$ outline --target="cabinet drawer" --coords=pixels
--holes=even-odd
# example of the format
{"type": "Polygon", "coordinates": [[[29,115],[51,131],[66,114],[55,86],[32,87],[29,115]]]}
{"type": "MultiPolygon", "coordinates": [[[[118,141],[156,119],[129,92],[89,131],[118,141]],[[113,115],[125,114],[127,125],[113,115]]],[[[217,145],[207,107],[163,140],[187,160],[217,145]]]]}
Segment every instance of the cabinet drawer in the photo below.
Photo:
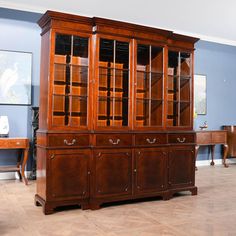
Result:
{"type": "Polygon", "coordinates": [[[10,149],[17,148],[15,149],[21,148],[25,148],[29,147],[29,141],[26,139],[20,139],[2,138],[4,139],[0,139],[0,143],[1,149],[10,149]]]}
{"type": "Polygon", "coordinates": [[[195,141],[195,134],[188,134],[180,133],[178,134],[169,134],[168,137],[168,142],[171,143],[183,144],[184,142],[184,144],[187,143],[194,143],[195,141]]]}
{"type": "Polygon", "coordinates": [[[212,142],[212,140],[211,133],[209,132],[200,131],[196,133],[196,143],[200,145],[201,144],[208,144],[212,142]]]}
{"type": "Polygon", "coordinates": [[[146,145],[150,146],[162,144],[166,144],[167,142],[167,135],[165,134],[136,134],[135,137],[135,145],[146,145]]]}
{"type": "Polygon", "coordinates": [[[223,131],[218,131],[216,132],[212,132],[212,142],[215,143],[220,143],[218,144],[222,143],[226,143],[227,141],[227,133],[223,131]]]}
{"type": "Polygon", "coordinates": [[[51,146],[69,147],[80,146],[88,146],[89,144],[89,135],[77,134],[67,134],[63,135],[59,134],[50,134],[48,138],[48,145],[51,146]]]}
{"type": "Polygon", "coordinates": [[[132,135],[122,134],[103,134],[99,135],[96,135],[96,145],[99,146],[131,146],[132,144],[132,135]]]}

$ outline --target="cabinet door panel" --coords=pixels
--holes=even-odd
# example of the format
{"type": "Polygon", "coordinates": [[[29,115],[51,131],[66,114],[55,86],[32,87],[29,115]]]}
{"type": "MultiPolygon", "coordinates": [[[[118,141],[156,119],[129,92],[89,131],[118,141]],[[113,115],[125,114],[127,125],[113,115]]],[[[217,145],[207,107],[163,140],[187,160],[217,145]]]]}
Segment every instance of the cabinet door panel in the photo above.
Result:
{"type": "Polygon", "coordinates": [[[135,170],[136,174],[135,191],[137,191],[137,193],[144,193],[153,192],[157,191],[164,190],[166,186],[166,169],[167,155],[165,151],[160,149],[154,149],[148,148],[146,149],[140,149],[135,152],[136,168],[135,170]]]}
{"type": "Polygon", "coordinates": [[[131,151],[128,149],[112,150],[108,150],[102,149],[104,150],[99,150],[95,152],[95,169],[96,195],[100,196],[111,195],[126,195],[131,193],[131,183],[132,179],[131,176],[132,170],[131,172],[132,160],[131,151]]]}
{"type": "Polygon", "coordinates": [[[169,152],[169,178],[168,183],[171,188],[179,187],[192,186],[194,185],[195,163],[195,158],[194,151],[193,147],[190,147],[176,148],[172,147],[174,148],[169,152]]]}
{"type": "Polygon", "coordinates": [[[49,169],[48,173],[50,182],[49,188],[50,194],[53,198],[72,198],[77,197],[84,198],[88,196],[88,168],[89,152],[87,151],[75,152],[71,151],[52,152],[49,157],[49,169]]]}

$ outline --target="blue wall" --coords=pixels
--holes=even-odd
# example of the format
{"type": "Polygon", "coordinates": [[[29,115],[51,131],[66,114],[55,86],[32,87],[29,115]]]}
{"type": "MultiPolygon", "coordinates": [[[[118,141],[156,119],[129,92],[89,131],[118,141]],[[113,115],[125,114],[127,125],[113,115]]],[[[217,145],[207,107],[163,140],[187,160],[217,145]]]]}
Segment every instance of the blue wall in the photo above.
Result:
{"type": "MultiPolygon", "coordinates": [[[[41,30],[35,22],[9,19],[7,18],[0,18],[0,27],[1,31],[0,44],[0,50],[6,50],[27,52],[31,52],[33,56],[32,67],[32,105],[37,107],[38,103],[39,85],[39,81],[40,47],[40,34],[41,30]]],[[[0,105],[0,115],[7,115],[9,119],[9,124],[10,128],[9,137],[27,137],[31,138],[31,106],[0,105]]],[[[0,150],[0,164],[7,164],[7,165],[15,163],[16,157],[16,151],[6,151],[0,150]]],[[[31,157],[28,163],[28,167],[30,167],[32,161],[31,157]]],[[[1,13],[0,16],[4,16],[1,13]]],[[[2,11],[0,9],[0,14],[2,11]]]]}
{"type": "MultiPolygon", "coordinates": [[[[236,124],[236,109],[234,109],[236,100],[236,95],[235,91],[236,85],[236,47],[202,41],[200,41],[196,44],[195,59],[195,74],[205,74],[207,77],[207,114],[198,116],[195,120],[195,127],[198,127],[206,120],[210,129],[220,129],[222,125],[236,124]]],[[[32,52],[33,56],[32,85],[32,105],[37,107],[39,97],[40,51],[40,29],[36,22],[39,18],[41,14],[36,14],[4,9],[0,7],[0,27],[1,31],[0,44],[0,49],[27,52],[32,52]]],[[[0,105],[0,115],[6,115],[9,117],[10,129],[10,137],[25,136],[31,138],[31,113],[30,106],[14,106],[0,105]]],[[[16,156],[14,151],[0,151],[0,164],[10,164],[15,162],[16,156]]],[[[207,148],[201,148],[199,152],[198,160],[205,160],[209,158],[207,148]]],[[[217,158],[221,158],[221,148],[217,146],[215,156],[217,158]]],[[[28,163],[28,167],[31,167],[32,156],[28,163]]]]}
{"type": "MultiPolygon", "coordinates": [[[[195,127],[199,127],[204,121],[208,121],[207,122],[209,129],[221,129],[221,125],[236,125],[236,107],[235,109],[236,98],[236,47],[202,41],[200,41],[196,44],[195,59],[195,74],[203,74],[207,76],[207,115],[198,115],[195,121],[195,127]]],[[[199,151],[198,160],[207,159],[209,158],[207,148],[201,147],[199,151]]],[[[222,158],[221,147],[216,146],[215,155],[216,159],[222,158]]]]}

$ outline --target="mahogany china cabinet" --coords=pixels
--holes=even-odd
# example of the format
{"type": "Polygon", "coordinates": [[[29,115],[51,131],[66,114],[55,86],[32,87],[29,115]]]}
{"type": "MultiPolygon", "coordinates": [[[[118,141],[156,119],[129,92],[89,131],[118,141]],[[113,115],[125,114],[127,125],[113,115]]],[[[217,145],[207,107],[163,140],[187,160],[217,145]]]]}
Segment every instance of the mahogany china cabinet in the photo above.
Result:
{"type": "Polygon", "coordinates": [[[98,209],[103,203],[158,196],[168,199],[175,193],[181,191],[189,191],[194,195],[198,193],[195,184],[195,134],[193,130],[193,69],[194,43],[199,39],[176,34],[170,31],[99,18],[91,18],[55,12],[47,11],[38,22],[42,29],[40,95],[39,128],[37,132],[37,192],[35,196],[35,205],[42,205],[44,214],[51,214],[56,207],[67,205],[80,205],[82,209],[98,209]]]}

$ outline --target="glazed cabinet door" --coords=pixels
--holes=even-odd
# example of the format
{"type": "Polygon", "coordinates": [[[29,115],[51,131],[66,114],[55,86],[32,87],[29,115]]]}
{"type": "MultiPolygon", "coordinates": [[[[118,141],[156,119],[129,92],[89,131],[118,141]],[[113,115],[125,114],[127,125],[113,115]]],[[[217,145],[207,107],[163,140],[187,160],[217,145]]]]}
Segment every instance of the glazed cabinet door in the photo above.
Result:
{"type": "Polygon", "coordinates": [[[163,87],[164,79],[164,63],[163,65],[164,57],[164,48],[160,46],[151,45],[140,42],[136,46],[136,52],[137,56],[136,60],[136,64],[135,79],[136,77],[135,86],[135,91],[134,95],[135,99],[135,123],[134,125],[136,128],[161,127],[163,126],[163,117],[164,95],[164,91],[163,87]]]}
{"type": "Polygon", "coordinates": [[[129,126],[130,112],[130,91],[131,93],[130,84],[130,41],[126,39],[114,39],[98,38],[98,60],[96,64],[96,68],[97,80],[96,84],[97,92],[96,105],[97,103],[96,111],[97,109],[96,118],[96,127],[106,129],[112,128],[116,128],[120,129],[129,126]]]}
{"type": "Polygon", "coordinates": [[[167,157],[168,157],[167,153],[164,149],[158,148],[144,148],[140,149],[135,150],[135,164],[136,168],[134,170],[135,174],[135,190],[136,194],[143,194],[154,193],[160,191],[162,191],[166,189],[167,174],[166,168],[167,170],[167,157]]]}
{"type": "Polygon", "coordinates": [[[61,127],[75,129],[79,127],[80,129],[88,127],[88,91],[90,63],[89,52],[89,37],[83,36],[55,33],[55,50],[53,63],[52,84],[52,127],[57,128],[61,127]]]}
{"type": "Polygon", "coordinates": [[[184,146],[178,147],[173,146],[169,152],[168,167],[169,172],[168,175],[168,184],[170,188],[174,188],[192,186],[194,185],[195,177],[195,158],[194,147],[192,146],[184,146]]]}
{"type": "Polygon", "coordinates": [[[89,160],[90,150],[81,150],[77,151],[73,150],[56,150],[54,151],[50,151],[48,158],[48,167],[47,176],[49,184],[48,185],[48,191],[50,196],[54,199],[62,200],[63,199],[69,199],[78,198],[82,199],[89,196],[89,160]]]}
{"type": "Polygon", "coordinates": [[[189,52],[169,50],[168,55],[168,72],[167,95],[167,122],[166,127],[192,127],[192,119],[193,115],[192,108],[192,96],[193,92],[192,89],[192,80],[193,72],[192,66],[193,68],[192,61],[193,55],[189,52]]]}
{"type": "Polygon", "coordinates": [[[104,149],[100,150],[96,150],[94,153],[95,165],[95,194],[97,197],[116,196],[128,195],[131,194],[132,186],[131,182],[132,180],[132,157],[130,149],[104,149]]]}

